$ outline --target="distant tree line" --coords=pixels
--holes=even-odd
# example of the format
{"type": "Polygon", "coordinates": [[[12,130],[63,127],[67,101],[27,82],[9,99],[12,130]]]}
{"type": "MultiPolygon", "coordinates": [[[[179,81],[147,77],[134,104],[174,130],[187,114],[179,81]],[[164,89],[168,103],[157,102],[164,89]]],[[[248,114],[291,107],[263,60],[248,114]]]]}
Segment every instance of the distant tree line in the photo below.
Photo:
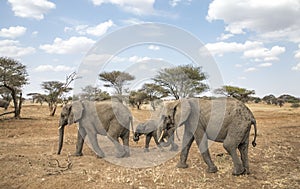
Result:
{"type": "MultiPolygon", "coordinates": [[[[72,89],[70,86],[74,80],[79,79],[75,72],[67,75],[65,82],[55,81],[45,81],[40,84],[45,93],[29,93],[27,95],[32,97],[32,102],[43,104],[45,101],[48,105],[49,109],[49,115],[54,116],[58,103],[66,103],[71,100],[75,100],[79,99],[84,100],[101,101],[115,97],[122,101],[126,98],[131,105],[139,110],[142,104],[149,103],[155,111],[156,102],[165,97],[176,99],[195,97],[199,97],[201,93],[206,91],[210,88],[205,82],[209,76],[201,70],[203,68],[191,65],[180,65],[180,66],[162,69],[152,78],[152,82],[146,83],[139,89],[129,91],[126,87],[135,77],[126,72],[119,71],[103,72],[98,75],[98,79],[102,83],[104,87],[112,88],[114,92],[110,94],[96,86],[89,85],[82,88],[81,93],[73,97],[67,96],[72,89]]],[[[26,71],[26,67],[19,62],[13,59],[4,57],[0,57],[0,94],[3,100],[12,101],[14,106],[14,114],[16,118],[20,118],[21,109],[23,100],[22,95],[22,87],[28,84],[28,75],[26,71]]],[[[287,94],[276,97],[273,95],[268,95],[262,98],[254,97],[256,91],[234,86],[226,85],[218,89],[214,90],[215,94],[232,97],[244,102],[252,101],[256,103],[263,102],[270,104],[282,106],[285,103],[293,103],[295,108],[299,106],[300,99],[287,94]]]]}

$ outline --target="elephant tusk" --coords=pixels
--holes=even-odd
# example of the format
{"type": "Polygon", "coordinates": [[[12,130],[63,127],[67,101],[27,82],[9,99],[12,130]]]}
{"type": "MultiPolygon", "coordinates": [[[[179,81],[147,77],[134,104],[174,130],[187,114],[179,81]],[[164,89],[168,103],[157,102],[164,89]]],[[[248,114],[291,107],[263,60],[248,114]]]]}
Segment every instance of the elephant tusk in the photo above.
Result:
{"type": "Polygon", "coordinates": [[[162,132],[158,140],[159,143],[163,137],[164,133],[164,130],[162,130],[162,132]]]}
{"type": "Polygon", "coordinates": [[[58,129],[59,130],[63,127],[61,126],[59,126],[58,129]]]}

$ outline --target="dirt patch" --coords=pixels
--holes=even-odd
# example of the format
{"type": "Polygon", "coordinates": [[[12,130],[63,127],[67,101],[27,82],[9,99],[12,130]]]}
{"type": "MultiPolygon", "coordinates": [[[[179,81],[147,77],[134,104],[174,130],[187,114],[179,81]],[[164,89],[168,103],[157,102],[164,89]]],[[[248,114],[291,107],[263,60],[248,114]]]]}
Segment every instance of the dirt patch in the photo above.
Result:
{"type": "MultiPolygon", "coordinates": [[[[194,142],[188,158],[189,169],[179,169],[175,167],[179,157],[178,152],[171,154],[166,147],[163,153],[151,141],[150,153],[146,154],[143,152],[144,136],[137,145],[132,140],[130,144],[135,149],[131,153],[146,158],[154,157],[160,159],[159,154],[168,153],[172,155],[168,160],[156,166],[143,168],[133,168],[120,166],[103,159],[98,159],[85,143],[83,157],[74,157],[69,155],[75,152],[77,129],[75,125],[66,127],[64,147],[61,155],[56,155],[57,150],[59,109],[57,115],[53,117],[48,116],[47,106],[31,105],[25,104],[22,111],[22,117],[27,119],[13,120],[8,115],[0,118],[0,162],[1,166],[0,177],[0,188],[141,188],[239,188],[300,188],[300,182],[300,109],[294,109],[286,105],[281,108],[275,106],[260,104],[252,104],[248,105],[253,112],[257,120],[258,130],[257,147],[249,147],[250,175],[235,177],[231,175],[232,167],[232,162],[230,157],[219,143],[213,143],[210,149],[213,160],[219,169],[218,173],[212,174],[206,173],[206,167],[194,142]]],[[[151,113],[143,109],[139,111],[134,109],[132,112],[137,120],[144,120],[151,118],[151,113]]],[[[107,151],[109,157],[113,157],[113,151],[103,144],[107,151]]],[[[134,155],[126,160],[134,163],[134,155]]],[[[103,139],[99,137],[100,143],[103,139]]]]}

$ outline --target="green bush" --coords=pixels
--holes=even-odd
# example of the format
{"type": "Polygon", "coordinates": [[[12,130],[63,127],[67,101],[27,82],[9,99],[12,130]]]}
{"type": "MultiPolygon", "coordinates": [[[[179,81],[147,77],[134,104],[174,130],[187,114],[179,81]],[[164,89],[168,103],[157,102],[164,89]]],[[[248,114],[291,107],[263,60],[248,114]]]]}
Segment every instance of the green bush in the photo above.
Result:
{"type": "Polygon", "coordinates": [[[298,103],[294,103],[290,106],[293,108],[299,108],[300,106],[300,104],[298,103]]]}

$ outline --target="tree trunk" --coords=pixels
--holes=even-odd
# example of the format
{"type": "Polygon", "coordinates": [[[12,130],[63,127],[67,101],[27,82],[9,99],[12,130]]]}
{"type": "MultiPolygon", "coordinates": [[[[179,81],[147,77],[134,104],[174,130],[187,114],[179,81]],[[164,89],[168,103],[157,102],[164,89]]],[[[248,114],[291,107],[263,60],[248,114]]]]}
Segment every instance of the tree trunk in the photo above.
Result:
{"type": "Polygon", "coordinates": [[[18,119],[19,117],[20,119],[20,110],[17,98],[16,91],[13,89],[11,89],[11,93],[14,105],[14,115],[15,113],[14,117],[18,119]]]}
{"type": "Polygon", "coordinates": [[[50,116],[54,116],[57,108],[57,104],[55,104],[52,106],[52,110],[50,112],[50,116]]]}

